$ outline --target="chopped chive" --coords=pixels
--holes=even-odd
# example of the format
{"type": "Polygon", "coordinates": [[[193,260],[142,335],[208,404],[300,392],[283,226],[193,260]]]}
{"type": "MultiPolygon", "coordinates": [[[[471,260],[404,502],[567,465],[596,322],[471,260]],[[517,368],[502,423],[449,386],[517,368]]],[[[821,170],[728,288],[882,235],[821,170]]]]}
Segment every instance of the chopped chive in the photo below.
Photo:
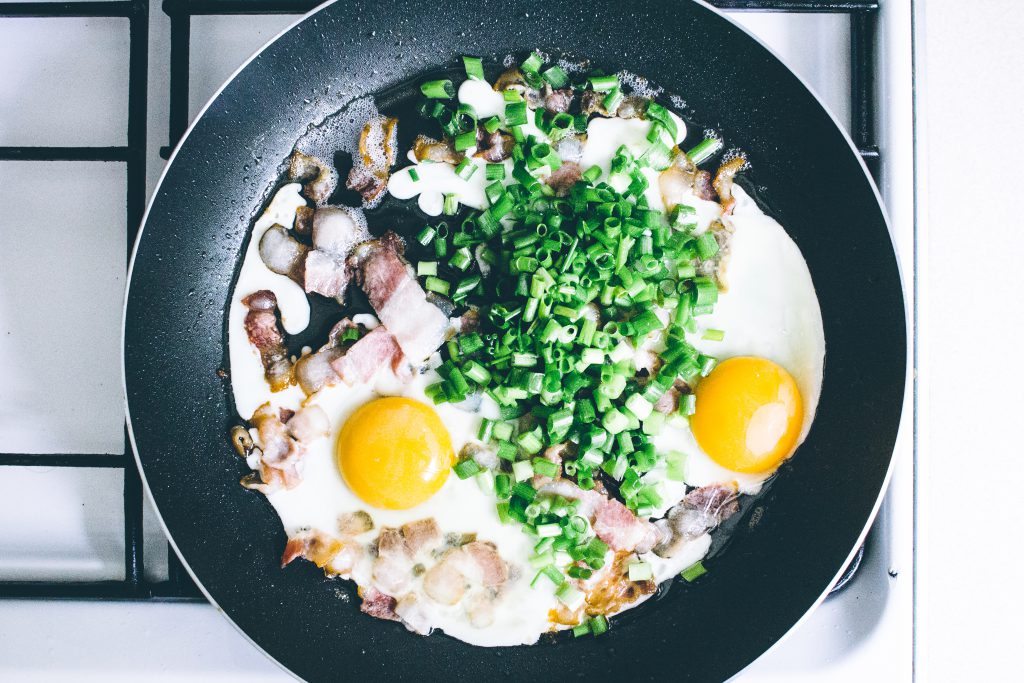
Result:
{"type": "Polygon", "coordinates": [[[447,79],[442,79],[425,82],[421,86],[421,92],[425,97],[435,99],[451,99],[455,94],[455,89],[451,80],[447,79]]]}
{"type": "Polygon", "coordinates": [[[478,463],[472,459],[466,459],[460,461],[453,466],[453,469],[459,479],[464,480],[481,472],[483,470],[478,463]]]}
{"type": "Polygon", "coordinates": [[[722,140],[715,138],[706,138],[686,153],[692,162],[699,165],[715,154],[722,146],[722,140]]]}
{"type": "Polygon", "coordinates": [[[604,76],[592,76],[589,80],[591,87],[598,92],[608,92],[615,88],[619,87],[619,78],[615,75],[608,75],[604,76]]]}
{"type": "Polygon", "coordinates": [[[692,582],[701,576],[702,576],[708,572],[701,561],[698,561],[681,572],[680,576],[687,582],[692,582]]]}
{"type": "Polygon", "coordinates": [[[409,168],[409,175],[412,181],[417,183],[420,179],[420,176],[415,168],[409,168]]]}
{"type": "Polygon", "coordinates": [[[484,72],[482,64],[482,59],[478,57],[464,56],[462,57],[467,78],[481,80],[485,80],[484,72]]]}
{"type": "Polygon", "coordinates": [[[701,337],[705,340],[714,341],[720,341],[724,340],[725,334],[724,330],[716,329],[706,329],[701,337]]]}

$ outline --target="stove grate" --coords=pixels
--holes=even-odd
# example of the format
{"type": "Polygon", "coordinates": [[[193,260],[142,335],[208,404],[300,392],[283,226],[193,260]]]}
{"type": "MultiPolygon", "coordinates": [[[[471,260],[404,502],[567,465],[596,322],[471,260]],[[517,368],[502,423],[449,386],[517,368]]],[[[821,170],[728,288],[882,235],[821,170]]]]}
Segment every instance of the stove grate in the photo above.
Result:
{"type": "MultiPolygon", "coordinates": [[[[58,18],[121,17],[129,19],[129,56],[128,117],[126,145],[106,147],[0,147],[0,161],[97,161],[125,163],[128,256],[130,256],[146,204],[146,137],[149,0],[115,0],[56,2],[48,1],[0,3],[0,18],[58,18]]],[[[204,599],[171,548],[168,552],[168,580],[152,582],[144,577],[143,534],[143,494],[126,429],[123,454],[36,454],[0,453],[0,466],[119,468],[124,471],[124,580],[88,582],[48,582],[0,581],[0,598],[41,599],[200,600],[204,599]]],[[[875,48],[879,2],[866,0],[710,0],[712,5],[725,10],[801,13],[842,13],[850,15],[852,120],[850,134],[872,175],[878,178],[879,156],[874,126],[876,53],[875,48]]],[[[165,160],[188,127],[188,104],[191,16],[203,15],[303,14],[321,4],[321,0],[164,0],[161,7],[170,20],[169,144],[159,150],[165,160]]],[[[847,586],[864,552],[862,547],[832,594],[847,586]]]]}

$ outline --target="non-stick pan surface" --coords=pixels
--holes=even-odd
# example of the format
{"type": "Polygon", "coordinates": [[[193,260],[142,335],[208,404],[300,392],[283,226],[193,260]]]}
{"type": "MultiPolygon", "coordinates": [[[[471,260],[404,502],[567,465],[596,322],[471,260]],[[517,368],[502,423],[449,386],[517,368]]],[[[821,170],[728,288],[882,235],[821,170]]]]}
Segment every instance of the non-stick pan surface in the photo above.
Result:
{"type": "Polygon", "coordinates": [[[312,680],[364,680],[368,677],[544,680],[577,676],[600,680],[724,680],[752,661],[788,631],[828,588],[869,522],[886,481],[903,398],[906,356],[904,307],[897,265],[881,207],[863,167],[834,121],[798,79],[760,44],[710,8],[691,2],[576,0],[558,2],[447,0],[430,3],[386,0],[330,4],[289,30],[243,69],[209,106],[179,148],[153,199],[137,248],[126,306],[125,373],[132,432],[144,477],[177,550],[210,597],[256,644],[297,675],[312,680]],[[443,636],[416,637],[397,624],[360,615],[353,590],[307,563],[278,566],[286,535],[266,498],[238,486],[245,469],[225,439],[233,414],[225,378],[226,303],[249,225],[276,180],[279,164],[305,129],[358,95],[379,92],[470,53],[496,59],[536,48],[590,58],[606,68],[635,71],[687,99],[700,123],[722,130],[730,146],[746,149],[769,209],[792,234],[809,265],[824,316],[827,356],[821,405],[808,439],[765,496],[745,508],[728,549],[710,562],[711,572],[691,586],[678,582],[659,598],[615,620],[612,630],[600,638],[559,638],[530,647],[482,649],[443,636]]]}

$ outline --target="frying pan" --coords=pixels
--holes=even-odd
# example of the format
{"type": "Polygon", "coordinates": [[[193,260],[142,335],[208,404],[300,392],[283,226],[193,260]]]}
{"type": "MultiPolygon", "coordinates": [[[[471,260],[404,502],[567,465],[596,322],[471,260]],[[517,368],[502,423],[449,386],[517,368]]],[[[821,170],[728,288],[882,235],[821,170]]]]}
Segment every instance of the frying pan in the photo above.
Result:
{"type": "Polygon", "coordinates": [[[222,89],[182,140],[153,198],[135,251],[126,303],[124,362],[131,431],[140,469],[174,547],[206,594],[252,642],[296,675],[308,679],[513,677],[520,680],[578,677],[720,681],[732,676],[780,639],[826,592],[865,533],[884,490],[901,410],[906,366],[905,312],[899,273],[880,200],[849,140],[806,86],[763,46],[710,7],[693,2],[578,0],[540,3],[521,0],[444,0],[432,3],[380,0],[325,5],[272,42],[222,89]],[[746,150],[754,168],[745,181],[790,233],[808,262],[823,312],[827,354],[821,404],[807,440],[762,497],[745,503],[726,548],[708,561],[710,572],[692,585],[677,581],[646,604],[613,620],[613,628],[600,638],[555,637],[528,648],[474,648],[439,633],[425,638],[408,634],[401,625],[360,615],[350,583],[328,579],[309,562],[279,569],[285,534],[267,499],[238,485],[246,469],[226,441],[226,430],[235,420],[226,381],[226,305],[251,222],[277,181],[280,163],[306,128],[360,95],[390,91],[433,68],[454,66],[460,54],[482,55],[493,64],[509,53],[523,56],[534,48],[592,59],[598,67],[639,73],[689,101],[688,117],[723,133],[728,144],[746,150]]]}

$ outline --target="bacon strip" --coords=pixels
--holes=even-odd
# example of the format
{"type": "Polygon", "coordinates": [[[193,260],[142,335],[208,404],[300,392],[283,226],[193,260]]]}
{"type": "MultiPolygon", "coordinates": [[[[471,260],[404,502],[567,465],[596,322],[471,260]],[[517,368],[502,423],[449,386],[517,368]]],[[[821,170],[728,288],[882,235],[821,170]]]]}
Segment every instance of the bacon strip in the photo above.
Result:
{"type": "Polygon", "coordinates": [[[389,366],[398,377],[403,378],[407,377],[407,365],[405,357],[394,336],[385,327],[377,327],[356,342],[344,354],[330,361],[330,367],[348,386],[368,382],[380,368],[389,366]]]}
{"type": "Polygon", "coordinates": [[[242,303],[249,308],[244,324],[249,341],[255,346],[260,353],[266,379],[270,385],[272,391],[281,391],[292,383],[292,364],[284,344],[284,334],[278,323],[278,312],[276,296],[271,290],[260,290],[242,299],[242,303]]]}
{"type": "Polygon", "coordinates": [[[331,366],[331,362],[341,357],[345,351],[340,338],[345,331],[358,327],[347,317],[335,324],[328,336],[328,342],[317,351],[303,356],[296,361],[294,369],[294,375],[299,385],[307,395],[312,395],[325,386],[334,385],[339,378],[336,372],[331,366]]]}
{"type": "Polygon", "coordinates": [[[359,591],[362,598],[362,602],[360,608],[362,612],[376,618],[396,621],[400,621],[400,617],[394,612],[397,602],[395,598],[382,593],[371,587],[360,587],[359,591]]]}
{"type": "Polygon", "coordinates": [[[286,276],[301,285],[304,278],[304,265],[309,247],[295,240],[283,226],[275,224],[265,231],[259,243],[259,253],[264,263],[272,272],[286,276]]]}
{"type": "Polygon", "coordinates": [[[305,257],[304,288],[307,292],[314,292],[337,300],[343,304],[345,295],[351,276],[345,262],[346,257],[354,245],[369,238],[369,234],[363,225],[354,220],[350,213],[339,207],[325,206],[316,210],[312,222],[312,237],[314,248],[305,257]]]}
{"type": "Polygon", "coordinates": [[[654,548],[654,553],[666,558],[674,556],[690,541],[701,536],[716,527],[738,511],[737,491],[734,486],[722,484],[714,484],[690,491],[681,502],[671,509],[665,519],[659,520],[657,524],[661,534],[661,540],[654,548]]]}
{"type": "Polygon", "coordinates": [[[658,529],[648,521],[633,514],[627,507],[617,500],[609,498],[596,490],[583,490],[570,481],[564,479],[560,479],[541,487],[540,492],[557,494],[567,498],[581,501],[579,512],[589,517],[593,528],[597,536],[614,550],[644,552],[650,550],[659,539],[658,529]]]}
{"type": "Polygon", "coordinates": [[[443,343],[450,324],[448,317],[438,308],[427,300],[426,294],[414,277],[401,255],[402,247],[398,237],[389,231],[382,239],[367,242],[355,249],[349,260],[355,270],[356,278],[381,322],[393,336],[400,348],[413,364],[421,363],[443,343]]]}

